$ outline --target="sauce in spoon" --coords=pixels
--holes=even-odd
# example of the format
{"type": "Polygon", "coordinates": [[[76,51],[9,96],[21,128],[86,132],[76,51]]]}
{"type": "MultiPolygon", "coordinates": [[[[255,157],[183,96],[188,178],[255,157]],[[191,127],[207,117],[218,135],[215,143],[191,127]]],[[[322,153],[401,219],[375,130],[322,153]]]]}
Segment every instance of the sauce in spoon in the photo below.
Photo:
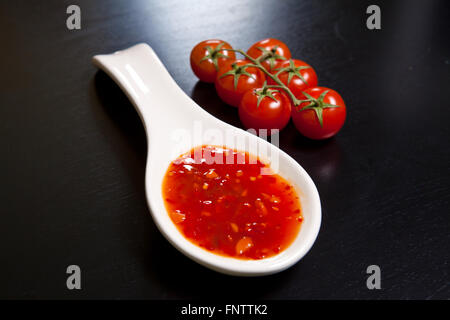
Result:
{"type": "Polygon", "coordinates": [[[213,146],[202,146],[193,149],[171,163],[164,177],[162,191],[166,208],[172,221],[187,239],[197,245],[216,254],[243,259],[263,259],[277,254],[288,247],[298,234],[303,219],[300,202],[293,186],[278,174],[267,174],[270,168],[254,156],[231,149],[213,146]],[[266,174],[260,174],[264,168],[266,174]]]}

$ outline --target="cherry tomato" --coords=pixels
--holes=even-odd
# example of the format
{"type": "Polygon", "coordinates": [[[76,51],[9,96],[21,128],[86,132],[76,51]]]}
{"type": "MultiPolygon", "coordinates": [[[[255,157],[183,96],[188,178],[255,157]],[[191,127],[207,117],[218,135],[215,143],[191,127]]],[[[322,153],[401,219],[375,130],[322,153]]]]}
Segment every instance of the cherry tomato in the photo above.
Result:
{"type": "Polygon", "coordinates": [[[218,69],[226,60],[235,60],[235,53],[232,51],[218,51],[221,49],[233,49],[226,41],[215,39],[210,40],[206,40],[199,43],[191,50],[190,61],[191,67],[195,75],[202,81],[212,83],[215,81],[218,69]]]}
{"type": "Polygon", "coordinates": [[[346,106],[341,96],[334,90],[323,87],[311,87],[304,90],[304,99],[310,99],[310,101],[303,102],[299,106],[292,108],[292,116],[294,124],[300,133],[309,138],[318,140],[321,139],[325,139],[334,136],[342,127],[346,118],[346,106]]]}
{"type": "Polygon", "coordinates": [[[262,87],[265,81],[265,75],[260,69],[246,65],[250,63],[250,61],[239,59],[232,61],[228,61],[221,66],[218,71],[215,83],[216,91],[221,99],[228,104],[233,106],[238,107],[245,92],[255,88],[262,87]]]}
{"type": "MultiPolygon", "coordinates": [[[[278,77],[291,91],[295,97],[299,99],[303,96],[302,92],[308,87],[313,87],[317,86],[318,82],[317,75],[315,71],[311,66],[304,62],[300,60],[295,59],[292,59],[281,62],[276,69],[285,69],[284,71],[278,70],[273,70],[272,73],[276,75],[279,71],[278,77]]],[[[268,78],[268,84],[277,84],[270,78],[268,78]]]]}
{"type": "Polygon", "coordinates": [[[239,108],[239,117],[246,128],[251,128],[256,129],[259,134],[259,129],[267,129],[269,135],[275,133],[270,129],[276,129],[280,130],[284,128],[290,120],[291,112],[291,103],[289,98],[280,90],[269,89],[264,87],[247,91],[242,98],[239,108]]]}
{"type": "Polygon", "coordinates": [[[257,42],[248,49],[247,54],[251,57],[255,59],[259,58],[260,56],[264,54],[264,58],[261,62],[264,67],[269,71],[271,71],[276,68],[279,63],[283,61],[291,58],[291,53],[289,49],[286,44],[279,40],[271,38],[269,38],[257,42]]]}

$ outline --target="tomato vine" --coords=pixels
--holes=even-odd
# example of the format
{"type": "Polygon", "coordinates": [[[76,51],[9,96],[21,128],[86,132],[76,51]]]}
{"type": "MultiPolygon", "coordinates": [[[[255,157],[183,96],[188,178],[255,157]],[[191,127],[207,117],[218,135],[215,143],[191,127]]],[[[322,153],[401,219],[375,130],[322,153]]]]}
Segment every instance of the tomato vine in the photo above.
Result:
{"type": "Polygon", "coordinates": [[[316,113],[318,117],[320,124],[323,125],[321,119],[322,109],[325,108],[341,107],[336,105],[324,104],[323,99],[327,92],[318,99],[316,99],[309,95],[304,92],[301,92],[305,95],[306,99],[297,99],[291,91],[278,77],[279,74],[283,72],[289,72],[289,77],[288,84],[294,75],[298,76],[300,79],[306,83],[306,81],[303,77],[299,72],[300,70],[309,68],[311,67],[295,67],[291,60],[290,67],[275,69],[278,71],[275,75],[269,72],[260,62],[266,60],[268,56],[272,54],[271,52],[266,52],[256,59],[253,58],[241,49],[220,49],[223,50],[237,52],[253,63],[245,65],[248,67],[254,67],[259,69],[272,79],[278,85],[267,85],[266,88],[277,88],[281,89],[288,94],[292,101],[295,107],[305,102],[310,102],[310,104],[300,109],[313,109],[316,113]]]}

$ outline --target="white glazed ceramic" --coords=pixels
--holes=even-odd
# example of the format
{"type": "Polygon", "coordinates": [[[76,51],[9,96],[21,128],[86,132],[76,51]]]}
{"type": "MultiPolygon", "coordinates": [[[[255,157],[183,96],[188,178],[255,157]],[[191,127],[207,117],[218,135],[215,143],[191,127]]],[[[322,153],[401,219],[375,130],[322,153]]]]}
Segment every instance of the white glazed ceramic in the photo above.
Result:
{"type": "MultiPolygon", "coordinates": [[[[145,183],[147,199],[151,214],[159,230],[171,244],[188,257],[209,268],[227,274],[245,276],[255,276],[271,274],[284,270],[300,260],[312,246],[318,234],[321,221],[321,208],[319,195],[313,182],[304,169],[288,155],[270,143],[252,134],[217,119],[200,107],[178,87],[153,50],[146,44],[139,44],[130,48],[107,55],[97,55],[93,57],[93,63],[112,77],[126,94],[138,112],[146,130],[148,146],[145,183]],[[214,135],[187,142],[182,142],[171,139],[181,129],[193,132],[194,123],[201,124],[202,130],[213,129],[230,132],[234,135],[243,135],[249,142],[268,147],[271,155],[279,156],[279,174],[289,180],[296,188],[300,198],[304,220],[298,235],[290,247],[273,257],[260,260],[241,260],[213,254],[193,244],[184,237],[172,222],[165,208],[162,195],[162,181],[170,162],[183,152],[189,151],[192,147],[204,144],[223,145],[223,141],[216,141],[214,135]],[[182,151],[174,154],[175,149],[182,151]]],[[[186,73],[190,71],[186,61],[186,73]]],[[[237,145],[226,145],[232,149],[237,145]]]]}

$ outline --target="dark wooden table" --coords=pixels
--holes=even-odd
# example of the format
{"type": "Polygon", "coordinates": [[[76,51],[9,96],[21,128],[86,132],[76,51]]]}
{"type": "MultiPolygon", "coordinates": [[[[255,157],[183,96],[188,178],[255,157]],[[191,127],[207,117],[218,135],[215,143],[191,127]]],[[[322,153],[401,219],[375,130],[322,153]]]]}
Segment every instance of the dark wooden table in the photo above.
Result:
{"type": "Polygon", "coordinates": [[[382,30],[370,31],[366,27],[368,1],[146,1],[78,1],[81,11],[81,30],[66,29],[66,9],[73,1],[2,1],[0,5],[0,93],[0,194],[2,206],[0,217],[0,298],[208,298],[289,299],[450,299],[449,274],[450,229],[449,204],[449,175],[450,59],[448,1],[375,1],[382,9],[382,30]],[[144,188],[146,145],[144,129],[132,106],[114,83],[90,63],[93,54],[111,52],[144,41],[152,46],[182,89],[211,114],[240,127],[236,110],[223,104],[218,98],[212,86],[197,82],[188,64],[190,49],[202,39],[219,38],[229,41],[234,47],[246,49],[254,42],[266,37],[279,38],[288,44],[294,56],[309,62],[318,71],[320,84],[336,89],[346,99],[348,119],[343,129],[335,138],[321,142],[308,141],[297,133],[292,123],[281,133],[281,148],[291,155],[309,172],[320,192],[323,208],[323,222],[317,243],[302,261],[287,271],[263,278],[236,278],[218,274],[199,266],[175,250],[158,232],[148,211],[144,188]],[[66,267],[72,264],[80,265],[82,272],[82,291],[66,289],[66,267]],[[373,264],[381,267],[382,290],[368,290],[366,286],[366,267],[373,264]]]}

